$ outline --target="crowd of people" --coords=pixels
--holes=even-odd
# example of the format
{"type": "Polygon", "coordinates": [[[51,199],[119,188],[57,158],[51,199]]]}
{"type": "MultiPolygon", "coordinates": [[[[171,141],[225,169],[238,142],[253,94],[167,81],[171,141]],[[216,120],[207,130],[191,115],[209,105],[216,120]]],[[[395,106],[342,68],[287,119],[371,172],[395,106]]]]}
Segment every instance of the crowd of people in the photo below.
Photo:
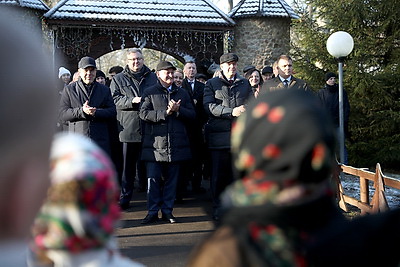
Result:
{"type": "Polygon", "coordinates": [[[110,80],[97,68],[94,58],[86,56],[78,61],[78,77],[71,82],[71,72],[61,66],[58,75],[62,88],[51,75],[50,59],[44,54],[38,36],[13,23],[13,15],[0,11],[0,34],[7,37],[1,44],[1,74],[23,65],[31,71],[22,73],[20,79],[0,79],[0,108],[6,116],[1,116],[0,145],[2,151],[0,165],[0,266],[142,266],[120,254],[113,234],[122,209],[129,209],[135,183],[147,193],[147,215],[140,223],[149,224],[161,220],[175,224],[179,219],[173,215],[174,202],[182,197],[189,184],[194,193],[204,193],[201,180],[209,178],[213,207],[213,219],[218,222],[212,234],[193,250],[188,266],[398,266],[400,261],[397,253],[400,245],[390,241],[399,238],[400,209],[347,221],[337,207],[329,178],[335,163],[335,137],[337,129],[337,89],[335,73],[327,73],[324,88],[314,94],[305,81],[293,76],[293,60],[287,55],[280,56],[274,64],[260,70],[248,65],[241,76],[237,69],[239,58],[234,52],[221,55],[219,69],[211,80],[198,74],[195,61],[186,62],[182,71],[170,62],[161,60],[153,73],[144,63],[143,53],[137,48],[128,50],[125,68],[116,67],[109,70],[110,80]],[[29,250],[25,239],[30,235],[29,250]],[[372,243],[382,245],[373,248],[372,243]]]}
{"type": "MultiPolygon", "coordinates": [[[[191,60],[185,62],[183,69],[176,68],[171,62],[161,61],[155,71],[146,66],[142,51],[137,48],[128,49],[125,67],[115,66],[109,69],[110,80],[101,70],[97,70],[95,60],[90,57],[83,57],[78,64],[78,81],[70,82],[71,72],[63,67],[59,67],[59,78],[64,86],[60,92],[61,104],[59,125],[63,125],[62,129],[83,134],[95,141],[113,159],[121,189],[119,204],[122,210],[128,210],[136,186],[139,192],[148,191],[148,216],[141,222],[147,224],[158,220],[158,210],[162,209],[162,217],[173,224],[177,219],[172,215],[173,203],[181,203],[189,187],[195,193],[204,193],[205,189],[202,185],[203,179],[209,179],[214,210],[212,216],[215,221],[219,221],[220,195],[233,180],[230,137],[233,123],[246,109],[247,103],[257,98],[263,93],[282,89],[311,90],[305,81],[293,76],[293,61],[289,55],[281,55],[272,66],[266,66],[260,70],[251,65],[245,67],[241,76],[237,68],[239,57],[233,53],[223,54],[212,78],[208,80],[205,74],[197,73],[196,62],[191,60]]],[[[334,100],[338,92],[333,73],[327,73],[326,86],[318,92],[322,103],[337,117],[338,102],[334,100]]],[[[348,100],[346,96],[346,122],[347,126],[349,110],[348,100]]]]}

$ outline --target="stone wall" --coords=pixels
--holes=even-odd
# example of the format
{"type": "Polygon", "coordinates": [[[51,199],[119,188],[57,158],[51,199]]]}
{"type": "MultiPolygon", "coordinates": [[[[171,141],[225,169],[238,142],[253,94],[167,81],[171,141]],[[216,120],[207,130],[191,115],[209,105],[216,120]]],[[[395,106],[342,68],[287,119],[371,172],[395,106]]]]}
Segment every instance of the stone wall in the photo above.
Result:
{"type": "Polygon", "coordinates": [[[261,69],[267,65],[272,66],[273,63],[280,55],[289,53],[290,45],[290,26],[291,20],[288,18],[261,18],[251,17],[253,18],[238,19],[234,20],[237,24],[234,30],[234,37],[232,51],[239,56],[238,69],[241,74],[244,66],[249,65],[254,65],[256,68],[261,69]]]}

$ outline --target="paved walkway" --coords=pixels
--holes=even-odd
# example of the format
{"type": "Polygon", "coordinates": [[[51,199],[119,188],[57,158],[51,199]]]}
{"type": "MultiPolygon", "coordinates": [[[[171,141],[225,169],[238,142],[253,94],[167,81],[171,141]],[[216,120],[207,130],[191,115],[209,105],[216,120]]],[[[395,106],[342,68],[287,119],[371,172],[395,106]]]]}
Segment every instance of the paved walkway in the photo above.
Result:
{"type": "Polygon", "coordinates": [[[172,224],[162,221],[147,225],[141,225],[140,222],[147,215],[146,204],[146,193],[135,193],[131,204],[131,208],[123,213],[121,226],[117,230],[117,238],[122,254],[149,267],[163,266],[164,267],[173,266],[175,267],[184,266],[190,253],[195,245],[211,232],[213,231],[214,225],[211,218],[212,204],[209,190],[206,194],[193,195],[189,194],[184,200],[184,204],[176,204],[173,213],[179,222],[172,224]]]}

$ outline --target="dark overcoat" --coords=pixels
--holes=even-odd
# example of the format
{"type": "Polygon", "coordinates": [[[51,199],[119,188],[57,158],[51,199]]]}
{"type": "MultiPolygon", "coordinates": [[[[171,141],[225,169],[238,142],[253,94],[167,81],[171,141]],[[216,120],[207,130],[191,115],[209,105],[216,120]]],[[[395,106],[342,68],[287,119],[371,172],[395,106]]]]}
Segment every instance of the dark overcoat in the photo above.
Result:
{"type": "Polygon", "coordinates": [[[93,140],[106,152],[110,155],[110,141],[109,124],[116,116],[116,108],[109,88],[99,83],[95,82],[92,84],[92,88],[89,93],[87,91],[81,79],[65,87],[61,95],[60,104],[60,118],[64,121],[68,122],[68,130],[71,132],[76,132],[87,136],[93,140]],[[94,116],[88,115],[83,112],[83,105],[87,100],[90,107],[97,107],[94,116]]]}
{"type": "Polygon", "coordinates": [[[219,77],[215,77],[207,81],[204,91],[204,98],[203,100],[204,108],[209,115],[208,120],[205,126],[205,134],[209,149],[229,149],[231,145],[230,138],[232,123],[235,118],[231,115],[234,108],[246,104],[248,100],[253,98],[253,94],[251,86],[247,80],[239,75],[237,75],[233,83],[231,85],[221,74],[219,77]]]}
{"type": "Polygon", "coordinates": [[[186,126],[189,121],[195,119],[195,111],[189,96],[185,90],[173,84],[170,92],[158,82],[156,85],[146,89],[142,96],[142,101],[139,115],[143,122],[142,160],[146,161],[169,162],[175,162],[189,160],[191,159],[191,154],[189,141],[186,126]],[[179,111],[168,116],[166,111],[168,104],[171,99],[177,101],[181,100],[179,111]]]}
{"type": "Polygon", "coordinates": [[[110,87],[117,110],[117,117],[119,124],[119,138],[121,142],[141,142],[141,125],[139,115],[139,109],[140,103],[132,103],[133,97],[141,97],[144,90],[149,87],[155,85],[158,81],[155,73],[150,70],[147,66],[143,66],[144,70],[143,75],[139,81],[134,78],[126,67],[124,71],[114,76],[112,81],[110,87]]]}

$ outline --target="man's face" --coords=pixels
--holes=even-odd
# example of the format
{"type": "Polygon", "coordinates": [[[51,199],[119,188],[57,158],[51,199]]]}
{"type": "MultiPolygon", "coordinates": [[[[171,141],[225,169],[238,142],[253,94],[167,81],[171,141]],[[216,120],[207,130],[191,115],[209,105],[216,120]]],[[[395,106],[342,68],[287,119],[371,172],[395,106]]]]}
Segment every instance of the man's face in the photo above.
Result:
{"type": "Polygon", "coordinates": [[[134,53],[129,53],[127,56],[127,64],[130,70],[134,72],[137,72],[141,70],[144,64],[144,59],[142,54],[138,52],[134,53]]]}
{"type": "Polygon", "coordinates": [[[336,82],[336,78],[334,77],[330,77],[326,82],[328,85],[333,86],[336,82]]]}
{"type": "Polygon", "coordinates": [[[279,76],[286,79],[292,75],[293,71],[292,61],[290,60],[284,59],[280,59],[277,67],[279,76]]]}
{"type": "Polygon", "coordinates": [[[262,75],[264,82],[268,80],[272,79],[273,75],[273,73],[266,73],[262,75]]]}
{"type": "Polygon", "coordinates": [[[225,76],[225,77],[229,79],[234,77],[237,71],[237,62],[235,61],[230,61],[232,62],[227,62],[220,64],[220,67],[222,71],[225,76]]]}
{"type": "Polygon", "coordinates": [[[197,74],[197,68],[195,63],[186,63],[184,67],[184,68],[183,72],[184,70],[185,77],[190,78],[188,79],[192,80],[194,79],[196,74],[197,74]]]}
{"type": "Polygon", "coordinates": [[[86,68],[79,68],[78,71],[80,76],[82,80],[85,84],[90,84],[94,82],[96,75],[96,68],[92,67],[88,67],[86,68]]]}
{"type": "Polygon", "coordinates": [[[171,86],[174,81],[174,69],[170,68],[171,69],[157,71],[157,76],[160,81],[163,85],[164,87],[168,87],[171,86]]]}
{"type": "Polygon", "coordinates": [[[116,72],[113,72],[109,73],[111,77],[111,80],[117,73],[116,72]]]}

